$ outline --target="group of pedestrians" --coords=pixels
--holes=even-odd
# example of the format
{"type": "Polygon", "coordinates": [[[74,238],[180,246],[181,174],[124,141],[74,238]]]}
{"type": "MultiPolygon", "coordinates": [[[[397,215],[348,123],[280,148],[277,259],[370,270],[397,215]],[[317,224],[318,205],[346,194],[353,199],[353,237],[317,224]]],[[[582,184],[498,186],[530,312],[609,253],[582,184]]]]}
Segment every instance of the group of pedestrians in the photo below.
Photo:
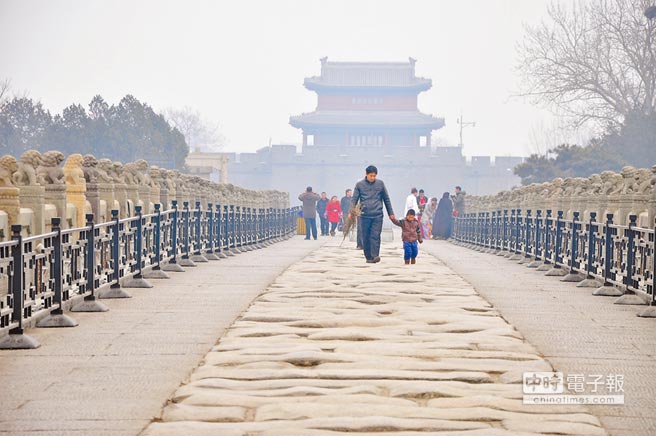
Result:
{"type": "Polygon", "coordinates": [[[347,189],[344,196],[341,200],[336,196],[332,196],[329,200],[326,192],[322,192],[320,195],[314,192],[312,187],[308,186],[305,192],[301,193],[298,198],[303,204],[303,216],[305,220],[306,228],[306,240],[313,239],[317,240],[317,234],[316,217],[318,212],[320,221],[320,236],[335,236],[336,231],[343,220],[344,214],[348,215],[350,208],[351,189],[347,189]]]}
{"type": "Polygon", "coordinates": [[[394,214],[390,198],[384,182],[377,178],[378,172],[376,166],[370,165],[365,170],[365,177],[356,184],[354,190],[346,189],[346,195],[339,201],[335,195],[329,201],[325,192],[320,195],[313,192],[312,187],[307,187],[306,191],[298,196],[303,203],[303,213],[306,225],[306,239],[317,239],[316,218],[317,210],[320,214],[322,235],[328,234],[328,224],[330,224],[330,234],[334,236],[338,224],[343,216],[354,220],[353,211],[359,202],[359,212],[357,228],[358,234],[358,248],[362,248],[367,264],[380,262],[380,247],[384,208],[393,223],[401,228],[404,253],[404,261],[406,265],[415,264],[419,246],[425,238],[448,239],[451,234],[451,224],[454,216],[464,213],[464,204],[465,192],[457,185],[454,196],[445,191],[438,203],[437,198],[428,198],[423,190],[412,188],[411,193],[406,200],[404,218],[398,220],[394,214]],[[324,217],[327,221],[324,227],[324,217]]]}
{"type": "Polygon", "coordinates": [[[406,198],[405,207],[406,215],[409,210],[413,210],[417,213],[421,228],[422,234],[424,238],[440,239],[448,239],[451,235],[453,217],[463,213],[465,193],[460,186],[456,186],[454,196],[445,191],[439,200],[435,197],[428,199],[425,194],[423,189],[412,188],[410,195],[406,198]]]}

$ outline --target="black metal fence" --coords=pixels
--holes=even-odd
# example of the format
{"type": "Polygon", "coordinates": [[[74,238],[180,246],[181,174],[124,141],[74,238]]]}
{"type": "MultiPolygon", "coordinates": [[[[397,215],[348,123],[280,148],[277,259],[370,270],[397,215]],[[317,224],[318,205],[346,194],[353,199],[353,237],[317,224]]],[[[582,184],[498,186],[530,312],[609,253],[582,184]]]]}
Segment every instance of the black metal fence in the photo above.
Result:
{"type": "Polygon", "coordinates": [[[123,298],[131,296],[122,288],[139,287],[150,287],[149,278],[168,278],[166,271],[183,271],[199,262],[214,260],[263,247],[295,235],[297,208],[269,209],[209,204],[203,209],[198,201],[192,210],[186,201],[180,209],[174,200],[172,210],[161,211],[159,205],[155,205],[155,213],[144,215],[138,205],[134,217],[119,220],[118,211],[112,211],[113,219],[109,222],[94,225],[93,215],[86,215],[85,227],[61,230],[61,218],[52,218],[52,232],[28,237],[21,237],[21,225],[12,226],[12,240],[0,243],[0,349],[35,348],[39,343],[23,333],[28,324],[40,327],[68,327],[78,325],[70,316],[64,314],[64,308],[70,307],[71,312],[106,311],[107,307],[97,300],[105,298],[123,298]]]}
{"type": "Polygon", "coordinates": [[[655,230],[637,227],[637,216],[631,214],[628,225],[613,224],[613,214],[607,214],[603,222],[597,221],[596,213],[592,212],[586,221],[581,221],[579,212],[573,212],[573,219],[564,219],[562,210],[553,215],[552,210],[523,211],[519,209],[471,213],[455,218],[453,236],[455,243],[480,251],[506,257],[551,276],[560,276],[562,281],[577,282],[579,287],[595,287],[594,295],[618,296],[617,304],[649,304],[649,308],[641,312],[639,316],[656,317],[656,280],[655,230]]]}

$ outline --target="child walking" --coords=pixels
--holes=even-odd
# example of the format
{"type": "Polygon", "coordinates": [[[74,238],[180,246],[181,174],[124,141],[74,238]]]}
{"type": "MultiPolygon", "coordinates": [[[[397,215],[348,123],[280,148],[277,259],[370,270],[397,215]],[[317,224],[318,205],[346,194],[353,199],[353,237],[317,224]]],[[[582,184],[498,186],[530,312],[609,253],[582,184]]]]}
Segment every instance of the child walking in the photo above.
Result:
{"type": "Polygon", "coordinates": [[[409,209],[404,219],[398,220],[394,218],[392,219],[393,223],[402,228],[402,238],[404,250],[404,261],[406,265],[411,264],[415,264],[418,253],[418,244],[423,242],[420,222],[415,217],[415,209],[409,209]]]}

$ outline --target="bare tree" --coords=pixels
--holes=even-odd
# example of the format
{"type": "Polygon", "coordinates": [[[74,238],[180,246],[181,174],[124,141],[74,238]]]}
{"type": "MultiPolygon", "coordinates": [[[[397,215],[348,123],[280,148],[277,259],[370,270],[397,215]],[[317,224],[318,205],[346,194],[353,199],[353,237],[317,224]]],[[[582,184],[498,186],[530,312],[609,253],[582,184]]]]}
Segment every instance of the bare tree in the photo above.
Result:
{"type": "Polygon", "coordinates": [[[198,148],[210,151],[217,151],[225,144],[225,139],[219,131],[218,124],[209,122],[203,119],[199,111],[187,106],[181,109],[169,108],[164,110],[163,114],[166,119],[183,134],[188,145],[192,151],[198,148]]]}
{"type": "Polygon", "coordinates": [[[11,83],[10,79],[5,79],[0,81],[0,107],[9,97],[9,92],[11,87],[11,83]]]}
{"type": "Polygon", "coordinates": [[[524,78],[522,95],[535,97],[538,102],[557,107],[566,112],[578,126],[591,120],[606,126],[619,126],[629,114],[653,115],[656,111],[656,24],[645,17],[644,12],[653,0],[580,0],[574,3],[552,3],[548,8],[548,20],[534,27],[527,26],[525,40],[518,47],[520,62],[519,69],[524,78]]]}
{"type": "Polygon", "coordinates": [[[549,120],[538,120],[531,128],[528,135],[528,141],[527,148],[531,154],[536,154],[540,156],[547,156],[550,151],[563,144],[574,144],[584,146],[588,144],[591,139],[595,137],[598,132],[589,125],[572,128],[567,122],[564,116],[561,115],[549,120]]]}

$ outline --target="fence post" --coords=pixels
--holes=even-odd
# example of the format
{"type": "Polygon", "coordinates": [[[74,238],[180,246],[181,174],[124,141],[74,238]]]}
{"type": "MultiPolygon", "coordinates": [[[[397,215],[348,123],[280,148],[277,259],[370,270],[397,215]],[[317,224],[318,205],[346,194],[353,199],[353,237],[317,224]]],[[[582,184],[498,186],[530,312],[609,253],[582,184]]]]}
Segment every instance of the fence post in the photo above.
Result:
{"type": "Polygon", "coordinates": [[[223,236],[225,248],[223,253],[228,256],[234,256],[235,254],[231,249],[232,241],[230,233],[231,226],[230,221],[231,223],[231,215],[229,211],[229,206],[224,204],[223,211],[224,229],[223,236]]]}
{"type": "Polygon", "coordinates": [[[266,247],[265,240],[265,231],[266,213],[266,209],[262,208],[258,208],[258,245],[262,248],[266,247]]]}
{"type": "Polygon", "coordinates": [[[165,264],[162,268],[163,271],[177,272],[183,272],[185,271],[182,267],[178,262],[177,256],[178,252],[178,229],[179,225],[178,204],[177,200],[172,200],[172,209],[173,207],[171,222],[171,257],[167,264],[165,264]]]}
{"type": "Polygon", "coordinates": [[[265,211],[265,215],[264,219],[265,225],[265,245],[267,246],[271,245],[271,214],[272,208],[266,208],[265,211]]]}
{"type": "Polygon", "coordinates": [[[154,227],[154,257],[155,261],[150,270],[143,273],[143,278],[154,279],[168,279],[171,277],[163,271],[161,265],[161,257],[162,259],[161,250],[162,241],[161,232],[161,203],[154,203],[155,211],[155,215],[153,218],[155,226],[154,227]]]}
{"type": "Polygon", "coordinates": [[[496,253],[497,256],[505,256],[508,250],[507,227],[508,213],[508,209],[503,209],[503,215],[501,216],[500,227],[499,249],[496,253]]]}
{"type": "Polygon", "coordinates": [[[533,261],[527,264],[526,267],[531,268],[535,268],[539,267],[542,263],[541,258],[542,258],[541,241],[541,235],[542,215],[542,210],[536,209],[536,214],[533,220],[533,261]]]}
{"type": "Polygon", "coordinates": [[[586,279],[577,284],[577,287],[598,288],[600,284],[595,276],[596,272],[594,264],[596,241],[596,235],[598,228],[596,221],[596,212],[590,212],[589,221],[587,225],[587,238],[586,269],[586,279]]]}
{"type": "Polygon", "coordinates": [[[63,288],[63,253],[61,227],[61,220],[58,216],[51,219],[51,225],[52,231],[56,233],[52,238],[52,256],[51,277],[53,285],[53,308],[49,315],[43,318],[36,323],[36,327],[43,328],[70,327],[74,327],[79,324],[69,316],[64,314],[63,307],[63,303],[68,300],[68,295],[64,295],[63,288]]]}
{"type": "Polygon", "coordinates": [[[71,308],[71,312],[104,312],[109,310],[108,307],[97,300],[95,294],[96,283],[95,272],[95,225],[93,221],[93,214],[86,214],[86,230],[83,232],[86,234],[85,259],[85,265],[83,269],[86,275],[86,282],[85,291],[89,291],[89,295],[85,296],[82,302],[79,303],[71,308]]]}
{"type": "Polygon", "coordinates": [[[507,241],[507,252],[503,254],[503,257],[508,258],[512,257],[514,254],[513,242],[514,238],[514,229],[515,213],[515,209],[511,209],[507,221],[506,235],[507,241]]]}
{"type": "Polygon", "coordinates": [[[220,259],[227,258],[227,255],[223,251],[223,224],[222,220],[223,216],[222,212],[222,208],[220,204],[216,204],[216,219],[215,217],[216,225],[216,254],[220,259]]]}
{"type": "Polygon", "coordinates": [[[613,238],[616,233],[616,229],[613,225],[613,214],[610,213],[606,215],[606,222],[604,226],[604,260],[603,275],[604,283],[591,294],[598,296],[622,296],[623,292],[615,286],[612,282],[614,278],[614,274],[612,271],[612,266],[614,258],[614,249],[613,238]]]}
{"type": "Polygon", "coordinates": [[[215,244],[215,218],[214,211],[212,203],[208,203],[206,215],[207,215],[207,222],[208,220],[207,229],[208,234],[207,237],[207,249],[205,254],[205,258],[209,260],[218,260],[220,259],[216,253],[215,244]]]}
{"type": "Polygon", "coordinates": [[[518,264],[524,264],[529,262],[532,256],[530,251],[531,240],[530,236],[532,224],[531,210],[526,209],[526,215],[524,221],[524,230],[523,237],[524,235],[523,246],[523,254],[522,258],[518,262],[518,264]]]}
{"type": "Polygon", "coordinates": [[[561,278],[561,282],[580,282],[586,278],[583,275],[575,269],[575,265],[578,261],[579,243],[579,230],[581,226],[579,221],[580,213],[578,212],[573,212],[571,245],[570,256],[570,269],[568,274],[561,278]]]}
{"type": "Polygon", "coordinates": [[[152,288],[153,286],[143,276],[143,221],[142,206],[135,206],[136,216],[135,246],[136,258],[136,264],[137,268],[135,273],[130,277],[125,278],[122,285],[126,288],[152,288]]]}
{"type": "Polygon", "coordinates": [[[194,213],[195,219],[194,231],[195,235],[194,240],[192,244],[193,248],[193,252],[190,258],[194,263],[205,263],[209,260],[203,255],[202,250],[203,246],[202,221],[203,221],[201,205],[200,201],[196,201],[194,213]]]}
{"type": "Polygon", "coordinates": [[[250,207],[245,207],[243,211],[245,215],[245,224],[244,241],[245,239],[244,246],[245,251],[253,251],[252,242],[252,211],[250,207]]]}
{"type": "Polygon", "coordinates": [[[544,223],[544,243],[542,257],[543,255],[543,261],[542,265],[538,266],[536,270],[541,272],[545,271],[549,271],[551,268],[551,256],[553,252],[550,248],[551,243],[552,215],[552,210],[547,208],[544,223]]]}
{"type": "Polygon", "coordinates": [[[497,209],[496,214],[496,219],[494,225],[494,237],[491,251],[489,253],[497,255],[502,251],[502,240],[501,236],[502,222],[502,211],[497,209]]]}
{"type": "Polygon", "coordinates": [[[635,293],[636,283],[634,277],[636,247],[635,240],[635,231],[634,229],[637,225],[637,215],[630,215],[628,227],[626,230],[627,240],[627,252],[626,271],[623,282],[624,288],[624,293],[621,297],[614,301],[614,304],[627,305],[645,305],[646,301],[635,293]]]}
{"type": "Polygon", "coordinates": [[[556,233],[554,243],[554,247],[553,266],[544,276],[566,276],[567,272],[561,265],[562,237],[562,227],[563,211],[557,211],[556,224],[556,233]]]}
{"type": "Polygon", "coordinates": [[[183,252],[179,264],[184,267],[196,267],[197,265],[191,260],[189,255],[190,251],[190,217],[189,202],[185,201],[183,204],[182,218],[183,217],[182,223],[183,227],[183,252]]]}
{"type": "Polygon", "coordinates": [[[656,318],[656,225],[652,234],[651,245],[652,262],[651,277],[651,300],[648,307],[642,311],[638,313],[638,317],[656,318]]]}
{"type": "Polygon", "coordinates": [[[254,245],[256,249],[262,249],[261,238],[261,209],[257,208],[253,208],[254,220],[254,245]]]}
{"type": "Polygon", "coordinates": [[[493,231],[493,224],[495,216],[495,212],[485,212],[483,220],[483,237],[482,246],[479,251],[487,253],[490,251],[492,245],[493,231]]]}
{"type": "Polygon", "coordinates": [[[241,227],[242,223],[241,216],[241,207],[237,205],[238,206],[231,206],[232,224],[232,235],[233,243],[230,249],[236,253],[241,253],[244,251],[240,248],[241,246],[241,227]]]}
{"type": "Polygon", "coordinates": [[[114,223],[112,227],[112,238],[110,246],[113,270],[113,278],[110,289],[100,295],[99,298],[130,298],[131,296],[128,292],[121,288],[120,281],[121,277],[120,272],[120,266],[121,262],[120,255],[120,232],[119,211],[115,209],[111,211],[112,215],[112,219],[114,223]]]}
{"type": "Polygon", "coordinates": [[[282,235],[282,225],[281,221],[282,215],[282,210],[280,209],[275,209],[275,225],[276,233],[275,242],[279,242],[283,239],[281,239],[282,235]]]}
{"type": "Polygon", "coordinates": [[[472,246],[471,248],[475,250],[479,247],[480,243],[481,236],[480,225],[482,212],[475,212],[473,218],[473,229],[472,246]]]}
{"type": "Polygon", "coordinates": [[[514,236],[513,239],[513,254],[507,259],[514,261],[521,259],[520,244],[520,236],[521,228],[520,230],[521,222],[521,209],[515,209],[515,217],[513,229],[514,236]]]}
{"type": "Polygon", "coordinates": [[[10,275],[10,287],[9,291],[12,305],[11,323],[17,323],[17,326],[10,330],[8,335],[0,340],[0,349],[34,349],[39,347],[40,343],[32,337],[24,333],[23,319],[25,295],[23,283],[24,273],[23,245],[21,232],[23,226],[15,224],[11,226],[12,240],[17,242],[11,247],[12,261],[12,267],[11,271],[7,271],[10,275]]]}

